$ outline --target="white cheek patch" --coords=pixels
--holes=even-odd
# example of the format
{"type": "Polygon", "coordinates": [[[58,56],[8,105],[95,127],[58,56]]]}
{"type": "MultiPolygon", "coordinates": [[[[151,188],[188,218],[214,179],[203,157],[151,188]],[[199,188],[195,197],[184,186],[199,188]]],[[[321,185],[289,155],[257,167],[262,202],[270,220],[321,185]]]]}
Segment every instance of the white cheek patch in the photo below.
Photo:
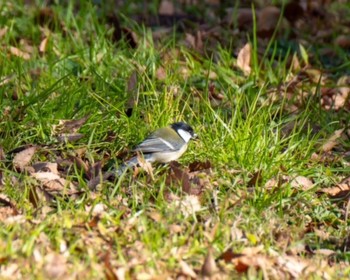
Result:
{"type": "Polygon", "coordinates": [[[186,143],[189,142],[189,141],[192,137],[192,135],[188,132],[184,130],[180,129],[177,131],[178,133],[186,143]]]}

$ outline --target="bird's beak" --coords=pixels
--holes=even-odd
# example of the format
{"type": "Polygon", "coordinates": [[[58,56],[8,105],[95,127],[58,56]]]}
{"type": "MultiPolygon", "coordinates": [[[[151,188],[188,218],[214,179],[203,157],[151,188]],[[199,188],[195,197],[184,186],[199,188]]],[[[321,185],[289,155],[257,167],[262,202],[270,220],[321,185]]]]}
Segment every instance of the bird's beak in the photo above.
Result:
{"type": "Polygon", "coordinates": [[[192,139],[195,140],[199,140],[199,138],[197,134],[193,134],[192,139]]]}

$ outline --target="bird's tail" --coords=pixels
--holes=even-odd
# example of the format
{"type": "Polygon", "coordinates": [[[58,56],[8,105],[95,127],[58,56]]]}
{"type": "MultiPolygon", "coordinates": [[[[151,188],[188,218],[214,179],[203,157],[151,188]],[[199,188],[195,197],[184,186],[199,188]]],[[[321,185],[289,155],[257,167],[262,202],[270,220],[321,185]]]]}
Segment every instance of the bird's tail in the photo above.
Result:
{"type": "MultiPolygon", "coordinates": [[[[138,156],[134,156],[121,165],[119,168],[115,168],[111,170],[100,176],[97,176],[93,178],[88,182],[88,186],[90,190],[94,190],[98,184],[111,179],[112,178],[120,177],[127,169],[131,169],[134,167],[139,165],[139,161],[138,156]]],[[[146,162],[152,161],[151,160],[151,156],[149,155],[144,155],[143,157],[146,162]]]]}
{"type": "MultiPolygon", "coordinates": [[[[122,175],[125,171],[127,169],[131,169],[136,166],[139,166],[139,160],[138,156],[135,156],[128,160],[124,163],[117,169],[116,174],[118,176],[122,175]]],[[[147,162],[150,162],[151,160],[151,155],[145,154],[147,155],[143,155],[143,159],[147,162]]]]}

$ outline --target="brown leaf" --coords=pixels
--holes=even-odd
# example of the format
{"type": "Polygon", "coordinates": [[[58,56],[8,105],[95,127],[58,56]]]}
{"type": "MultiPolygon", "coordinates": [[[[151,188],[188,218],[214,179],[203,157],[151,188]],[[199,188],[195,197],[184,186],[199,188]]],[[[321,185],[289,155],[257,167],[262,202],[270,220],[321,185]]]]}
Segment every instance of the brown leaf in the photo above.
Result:
{"type": "Polygon", "coordinates": [[[255,172],[252,177],[247,184],[247,187],[250,188],[254,188],[257,184],[261,184],[263,178],[262,175],[262,170],[258,170],[260,171],[255,172]]]}
{"type": "Polygon", "coordinates": [[[118,278],[114,270],[110,260],[110,252],[108,251],[103,255],[102,260],[104,264],[105,268],[105,276],[107,280],[118,280],[118,278]]]}
{"type": "Polygon", "coordinates": [[[195,213],[201,210],[201,206],[198,196],[192,195],[187,195],[181,199],[178,199],[178,198],[173,202],[176,207],[180,207],[179,208],[182,214],[186,217],[190,216],[195,215],[195,213]]]}
{"type": "Polygon", "coordinates": [[[223,20],[224,23],[230,26],[231,26],[235,23],[235,19],[237,19],[237,26],[239,30],[246,30],[252,27],[253,23],[253,16],[252,9],[250,8],[230,8],[226,9],[226,15],[223,20]]]}
{"type": "Polygon", "coordinates": [[[0,39],[4,37],[8,31],[8,27],[7,26],[3,28],[0,28],[0,39]]]}
{"type": "Polygon", "coordinates": [[[297,189],[301,188],[302,190],[306,191],[310,189],[314,186],[313,182],[311,180],[304,176],[297,176],[291,181],[291,185],[293,188],[297,188],[297,189]]]}
{"type": "Polygon", "coordinates": [[[0,194],[0,221],[4,221],[6,219],[11,216],[15,216],[19,214],[19,212],[16,207],[14,203],[4,194],[0,194]]]}
{"type": "Polygon", "coordinates": [[[2,146],[0,146],[0,161],[2,161],[6,159],[6,155],[2,146]]]}
{"type": "Polygon", "coordinates": [[[97,203],[97,204],[89,206],[85,206],[85,210],[91,214],[89,215],[100,216],[105,213],[108,207],[105,204],[101,203],[97,203]]]}
{"type": "Polygon", "coordinates": [[[86,224],[86,228],[89,229],[91,229],[96,228],[98,224],[101,219],[102,218],[98,215],[96,215],[86,224]]]}
{"type": "MultiPolygon", "coordinates": [[[[89,179],[93,178],[89,172],[90,172],[88,164],[85,163],[80,157],[72,156],[73,157],[69,157],[69,158],[72,162],[78,169],[83,171],[86,175],[87,173],[88,179],[89,179]]],[[[94,177],[96,177],[95,175],[94,177]]]]}
{"type": "Polygon", "coordinates": [[[156,76],[158,80],[163,81],[166,79],[166,71],[161,65],[156,71],[156,76]]]}
{"type": "Polygon", "coordinates": [[[349,76],[343,76],[339,78],[337,82],[337,87],[338,88],[334,89],[334,93],[332,99],[333,99],[332,106],[333,104],[332,109],[339,110],[339,109],[344,107],[349,99],[350,89],[350,80],[349,76]]]}
{"type": "Polygon", "coordinates": [[[190,48],[192,48],[196,50],[201,51],[203,50],[203,45],[202,32],[198,30],[195,34],[196,35],[193,35],[189,33],[185,33],[185,44],[190,48]]]}
{"type": "Polygon", "coordinates": [[[30,54],[19,49],[15,47],[12,47],[11,45],[10,49],[9,49],[11,54],[24,59],[25,60],[29,60],[30,58],[30,54]]]}
{"type": "Polygon", "coordinates": [[[237,67],[241,70],[242,70],[245,75],[248,76],[251,72],[251,65],[250,67],[251,61],[251,54],[252,50],[251,45],[250,43],[246,43],[246,44],[239,52],[237,58],[237,67]]]}
{"type": "Polygon", "coordinates": [[[301,68],[299,59],[297,55],[298,54],[294,54],[292,58],[291,65],[291,69],[295,72],[299,71],[301,68]]]}
{"type": "Polygon", "coordinates": [[[32,168],[33,167],[35,172],[51,172],[55,174],[58,174],[58,165],[57,163],[45,162],[40,162],[32,164],[32,168]]]}
{"type": "Polygon", "coordinates": [[[39,172],[35,173],[32,173],[31,176],[41,182],[44,187],[45,190],[54,193],[64,194],[68,194],[68,195],[77,193],[77,191],[74,185],[70,182],[63,178],[62,178],[58,175],[51,172],[39,172]]]}
{"type": "Polygon", "coordinates": [[[88,188],[93,191],[96,190],[97,186],[102,183],[110,180],[114,180],[116,175],[117,171],[113,170],[115,171],[109,171],[103,174],[99,174],[99,176],[97,176],[89,180],[88,184],[88,188]],[[103,176],[100,176],[101,175],[103,176]]]}
{"type": "Polygon", "coordinates": [[[87,174],[88,179],[89,179],[99,176],[101,173],[102,175],[102,167],[103,163],[102,161],[98,161],[96,162],[91,166],[90,167],[88,170],[86,174],[87,174]]]}
{"type": "Polygon", "coordinates": [[[179,163],[175,162],[170,162],[169,166],[170,164],[171,172],[172,170],[174,175],[172,178],[170,174],[169,180],[171,184],[172,180],[173,177],[177,182],[179,182],[180,183],[182,187],[182,191],[189,194],[191,193],[191,184],[190,180],[189,175],[185,170],[181,169],[181,165],[179,163]]]}
{"type": "Polygon", "coordinates": [[[45,256],[44,261],[45,262],[44,271],[48,279],[63,279],[67,277],[64,277],[67,272],[67,262],[66,258],[62,255],[55,253],[50,253],[45,256]]]}
{"type": "Polygon", "coordinates": [[[325,152],[329,152],[330,151],[338,144],[338,140],[341,136],[344,130],[344,128],[341,129],[337,130],[336,130],[330,138],[322,145],[321,150],[321,151],[325,152]]]}
{"type": "MultiPolygon", "coordinates": [[[[237,18],[238,28],[241,29],[247,29],[247,27],[251,27],[253,24],[253,13],[251,8],[239,8],[237,11],[237,18]]],[[[232,15],[231,18],[232,20],[232,15]]]]}
{"type": "Polygon", "coordinates": [[[299,258],[297,258],[293,256],[281,256],[277,257],[277,265],[281,267],[281,269],[282,269],[287,272],[291,275],[293,279],[298,279],[303,275],[307,275],[306,273],[307,267],[308,269],[309,264],[308,262],[299,258]]]}
{"type": "MultiPolygon", "coordinates": [[[[0,86],[6,85],[7,84],[14,80],[16,77],[16,75],[6,75],[8,76],[1,77],[0,80],[0,86]]],[[[3,115],[8,115],[4,113],[7,111],[5,110],[3,110],[3,115]]],[[[7,108],[9,108],[8,106],[7,108]]]]}
{"type": "Polygon", "coordinates": [[[219,256],[217,260],[219,261],[222,260],[226,262],[224,263],[231,263],[234,258],[242,257],[244,255],[240,253],[236,253],[231,249],[229,249],[227,250],[219,256]]]}
{"type": "Polygon", "coordinates": [[[113,13],[114,14],[111,14],[107,15],[106,19],[108,24],[110,24],[113,28],[113,33],[112,40],[115,42],[119,42],[122,38],[122,32],[120,22],[117,15],[113,13]]]}
{"type": "Polygon", "coordinates": [[[302,18],[304,13],[304,9],[303,8],[300,4],[299,1],[291,1],[285,5],[284,14],[285,17],[292,23],[293,23],[300,18],[302,18]]]}
{"type": "Polygon", "coordinates": [[[126,43],[133,49],[137,48],[138,42],[138,37],[135,32],[134,33],[131,29],[124,27],[121,29],[123,37],[126,43]]]}
{"type": "Polygon", "coordinates": [[[322,70],[314,68],[307,68],[302,71],[301,75],[305,73],[307,75],[311,82],[315,83],[316,84],[321,83],[319,84],[324,85],[326,81],[327,78],[322,71],[322,70]]]}
{"type": "Polygon", "coordinates": [[[60,120],[58,125],[54,125],[53,128],[54,133],[56,134],[60,133],[61,134],[67,133],[68,136],[70,132],[71,133],[73,134],[78,131],[85,122],[89,119],[90,115],[89,114],[77,120],[60,120]]]}
{"type": "Polygon", "coordinates": [[[33,146],[31,147],[29,147],[22,151],[16,154],[13,159],[13,165],[21,170],[24,170],[24,167],[28,165],[34,155],[37,148],[38,147],[33,146]]]}
{"type": "Polygon", "coordinates": [[[46,51],[48,42],[49,36],[48,36],[44,38],[41,42],[39,46],[39,52],[41,53],[45,53],[46,51]]]}
{"type": "Polygon", "coordinates": [[[175,10],[174,1],[168,0],[162,0],[160,4],[159,9],[158,11],[159,15],[173,15],[175,14],[175,10]]]}
{"type": "Polygon", "coordinates": [[[328,194],[330,197],[334,198],[343,199],[349,198],[348,197],[350,193],[350,177],[343,179],[340,183],[332,187],[328,188],[324,188],[319,191],[324,193],[328,194]]]}
{"type": "Polygon", "coordinates": [[[180,260],[179,264],[181,268],[181,272],[185,275],[191,278],[193,278],[197,279],[197,274],[195,272],[185,261],[181,260],[180,260]]]}
{"type": "Polygon", "coordinates": [[[334,44],[342,48],[349,49],[350,47],[350,36],[344,35],[340,35],[335,39],[334,43],[336,43],[334,44]]]}
{"type": "Polygon", "coordinates": [[[154,221],[158,223],[161,222],[162,218],[162,216],[160,212],[156,211],[152,211],[148,213],[147,212],[147,216],[148,216],[154,221]]]}
{"type": "Polygon", "coordinates": [[[190,172],[199,171],[203,170],[210,169],[212,166],[211,162],[208,160],[203,162],[197,161],[195,161],[189,164],[189,170],[190,172]]]}
{"type": "Polygon", "coordinates": [[[258,29],[258,33],[260,37],[270,37],[273,33],[278,23],[280,15],[280,9],[274,6],[268,6],[259,11],[259,16],[257,22],[258,29]]]}
{"type": "Polygon", "coordinates": [[[207,255],[203,264],[201,271],[202,276],[207,277],[211,277],[218,272],[218,268],[215,261],[214,256],[213,258],[212,248],[209,248],[208,251],[207,255]]]}

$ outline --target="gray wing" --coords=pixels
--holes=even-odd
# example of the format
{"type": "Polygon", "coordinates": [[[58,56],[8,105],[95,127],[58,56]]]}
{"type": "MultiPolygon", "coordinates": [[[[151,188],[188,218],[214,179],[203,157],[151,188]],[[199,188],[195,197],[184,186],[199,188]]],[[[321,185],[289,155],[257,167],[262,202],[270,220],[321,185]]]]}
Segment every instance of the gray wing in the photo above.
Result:
{"type": "Polygon", "coordinates": [[[169,152],[174,151],[178,149],[178,147],[172,143],[161,139],[157,137],[154,137],[150,136],[150,137],[146,139],[134,149],[134,151],[138,151],[144,153],[164,152],[169,152]]]}

